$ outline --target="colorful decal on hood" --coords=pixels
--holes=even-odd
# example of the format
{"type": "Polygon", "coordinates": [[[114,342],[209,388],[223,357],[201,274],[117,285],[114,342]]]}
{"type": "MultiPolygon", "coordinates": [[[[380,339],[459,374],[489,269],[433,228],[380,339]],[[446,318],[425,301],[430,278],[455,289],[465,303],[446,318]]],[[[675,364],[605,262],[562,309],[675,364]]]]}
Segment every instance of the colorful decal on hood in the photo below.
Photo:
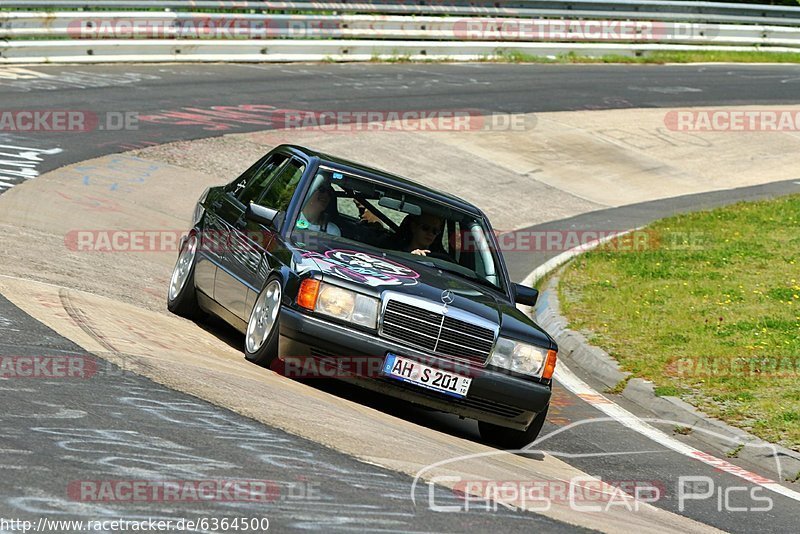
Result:
{"type": "Polygon", "coordinates": [[[329,274],[355,282],[372,286],[385,286],[416,285],[419,274],[405,266],[375,255],[350,250],[334,249],[321,254],[316,252],[306,252],[302,257],[312,259],[318,263],[324,274],[329,274]]]}

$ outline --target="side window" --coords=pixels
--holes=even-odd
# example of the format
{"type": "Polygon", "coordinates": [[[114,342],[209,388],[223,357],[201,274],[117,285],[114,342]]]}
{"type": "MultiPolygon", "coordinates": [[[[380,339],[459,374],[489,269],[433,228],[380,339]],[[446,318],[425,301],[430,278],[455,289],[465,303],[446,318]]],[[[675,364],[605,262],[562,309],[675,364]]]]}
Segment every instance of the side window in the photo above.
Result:
{"type": "Polygon", "coordinates": [[[299,182],[305,170],[305,164],[295,159],[291,159],[289,162],[280,167],[268,188],[261,196],[256,203],[260,205],[274,209],[279,212],[285,212],[287,209],[299,182]]]}
{"type": "Polygon", "coordinates": [[[287,156],[280,154],[275,154],[260,166],[254,166],[256,169],[250,168],[245,174],[250,173],[248,177],[244,175],[236,182],[232,184],[236,189],[232,192],[245,206],[260,196],[264,190],[279,172],[283,165],[288,160],[287,156]]]}
{"type": "Polygon", "coordinates": [[[355,220],[359,220],[361,216],[361,212],[355,199],[342,192],[343,190],[337,186],[333,186],[335,192],[339,193],[337,196],[337,212],[341,215],[349,217],[355,220]]]}
{"type": "Polygon", "coordinates": [[[269,158],[268,156],[264,156],[252,165],[233,181],[224,187],[225,192],[238,196],[246,186],[249,181],[253,178],[259,169],[266,163],[269,158]]]}

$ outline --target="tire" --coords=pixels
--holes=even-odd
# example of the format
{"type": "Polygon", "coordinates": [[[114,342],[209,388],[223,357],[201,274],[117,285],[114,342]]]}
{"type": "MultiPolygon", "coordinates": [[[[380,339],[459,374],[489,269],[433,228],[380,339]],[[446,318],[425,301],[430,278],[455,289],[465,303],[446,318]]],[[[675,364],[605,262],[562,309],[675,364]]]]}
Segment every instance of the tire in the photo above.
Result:
{"type": "Polygon", "coordinates": [[[167,307],[170,312],[188,319],[198,319],[202,314],[198,305],[194,277],[197,249],[200,242],[195,234],[191,234],[183,245],[173,271],[170,281],[167,298],[167,307]]]}
{"type": "Polygon", "coordinates": [[[249,318],[245,338],[245,345],[244,350],[246,359],[264,367],[269,367],[279,356],[279,330],[282,289],[282,285],[279,277],[270,277],[257,298],[249,318]]]}
{"type": "Polygon", "coordinates": [[[486,442],[507,449],[520,450],[535,441],[542,429],[546,419],[549,407],[549,403],[543,411],[536,415],[536,416],[526,430],[517,430],[493,424],[480,421],[478,423],[481,439],[486,442]]]}

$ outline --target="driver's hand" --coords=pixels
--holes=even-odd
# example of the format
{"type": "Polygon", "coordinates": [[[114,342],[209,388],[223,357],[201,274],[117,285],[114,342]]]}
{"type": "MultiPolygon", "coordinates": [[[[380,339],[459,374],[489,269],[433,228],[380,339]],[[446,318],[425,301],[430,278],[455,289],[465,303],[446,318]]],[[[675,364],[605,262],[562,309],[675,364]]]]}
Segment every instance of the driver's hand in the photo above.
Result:
{"type": "Polygon", "coordinates": [[[354,203],[359,210],[360,214],[360,218],[361,222],[369,224],[376,224],[383,228],[384,225],[380,218],[374,214],[357,200],[353,199],[354,203]]]}
{"type": "Polygon", "coordinates": [[[430,253],[430,250],[416,249],[411,252],[411,254],[412,254],[424,256],[427,256],[428,253],[430,253]]]}

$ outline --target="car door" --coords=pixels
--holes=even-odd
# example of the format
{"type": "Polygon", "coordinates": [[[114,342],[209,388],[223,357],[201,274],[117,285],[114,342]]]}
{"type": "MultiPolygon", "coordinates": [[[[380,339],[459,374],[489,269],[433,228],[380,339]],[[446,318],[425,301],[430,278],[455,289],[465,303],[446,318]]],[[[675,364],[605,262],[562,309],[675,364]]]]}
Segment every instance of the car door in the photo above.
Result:
{"type": "Polygon", "coordinates": [[[214,283],[214,299],[239,318],[243,318],[245,314],[245,303],[247,292],[247,281],[243,279],[240,266],[246,261],[244,257],[248,256],[248,241],[245,237],[246,225],[245,214],[246,206],[252,201],[259,198],[272,180],[277,176],[288,161],[289,157],[281,152],[269,156],[246,181],[243,188],[240,182],[234,182],[237,187],[220,198],[216,210],[219,220],[219,230],[222,250],[214,283]]]}
{"type": "Polygon", "coordinates": [[[245,319],[248,319],[258,293],[263,286],[269,274],[281,264],[288,262],[287,250],[279,231],[298,186],[308,164],[295,156],[283,166],[267,188],[254,203],[276,210],[278,213],[272,226],[263,225],[253,221],[246,221],[244,236],[245,241],[244,252],[237,258],[240,262],[236,267],[236,274],[246,281],[247,289],[245,308],[247,312],[245,319]]]}
{"type": "Polygon", "coordinates": [[[217,271],[223,260],[224,254],[228,247],[229,233],[227,220],[235,216],[230,213],[233,201],[255,177],[272,155],[268,154],[255,163],[231,183],[221,188],[215,188],[210,191],[205,202],[205,212],[203,218],[201,238],[195,271],[195,283],[197,288],[210,297],[214,298],[214,288],[217,271]]]}

